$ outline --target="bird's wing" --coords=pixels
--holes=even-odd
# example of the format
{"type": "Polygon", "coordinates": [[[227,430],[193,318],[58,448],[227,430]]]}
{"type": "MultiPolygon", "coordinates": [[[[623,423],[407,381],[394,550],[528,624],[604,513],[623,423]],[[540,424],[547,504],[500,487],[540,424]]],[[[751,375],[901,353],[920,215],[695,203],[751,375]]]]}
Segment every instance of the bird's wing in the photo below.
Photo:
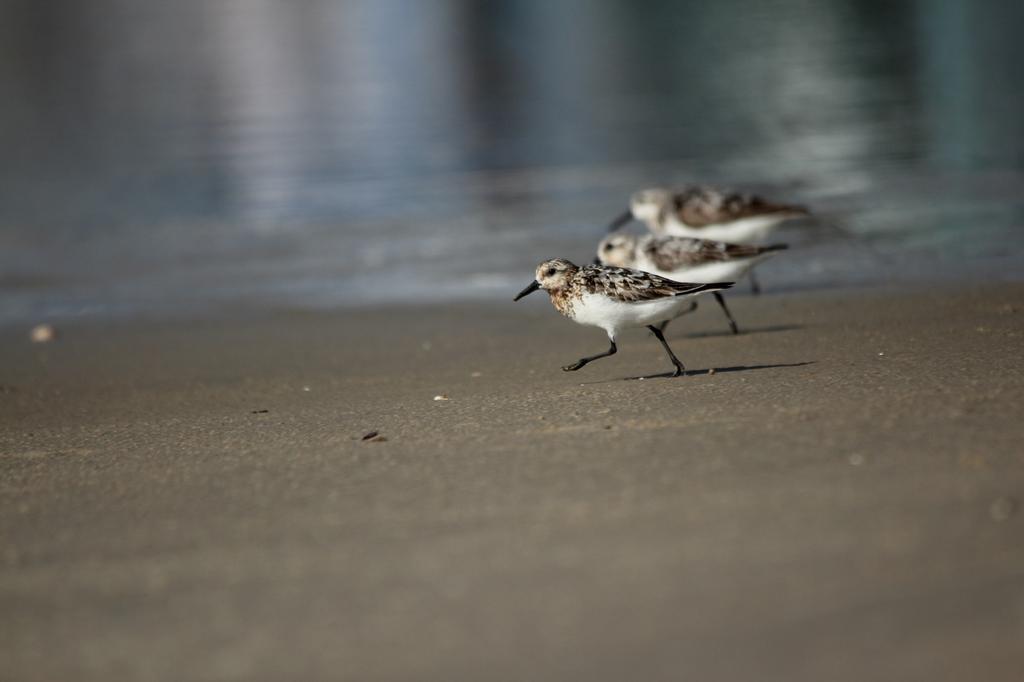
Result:
{"type": "Polygon", "coordinates": [[[636,270],[606,266],[591,265],[580,269],[577,274],[580,286],[589,293],[603,295],[617,301],[630,303],[657,300],[712,289],[726,288],[732,285],[718,284],[713,285],[678,282],[649,273],[636,270]]]}
{"type": "Polygon", "coordinates": [[[695,186],[674,194],[671,209],[678,220],[692,227],[701,227],[714,224],[727,223],[746,218],[777,213],[806,214],[805,207],[796,205],[772,203],[757,195],[745,194],[704,186],[695,186]]]}
{"type": "Polygon", "coordinates": [[[722,262],[752,258],[764,252],[763,247],[734,244],[716,241],[674,236],[649,239],[642,247],[643,255],[660,270],[667,272],[713,262],[722,262]]]}

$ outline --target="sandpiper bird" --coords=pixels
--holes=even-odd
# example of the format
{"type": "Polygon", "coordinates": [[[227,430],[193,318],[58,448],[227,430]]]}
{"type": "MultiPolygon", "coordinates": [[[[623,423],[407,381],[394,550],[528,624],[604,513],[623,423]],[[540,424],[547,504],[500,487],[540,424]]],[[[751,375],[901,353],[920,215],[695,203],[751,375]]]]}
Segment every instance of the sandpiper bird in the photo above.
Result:
{"type": "Polygon", "coordinates": [[[682,283],[637,270],[599,265],[577,266],[566,259],[556,258],[542,262],[537,268],[534,280],[515,297],[514,302],[539,289],[547,291],[553,305],[560,313],[578,323],[603,328],[610,339],[610,348],[606,352],[583,358],[572,364],[562,367],[563,371],[577,371],[592,361],[617,353],[616,338],[621,330],[634,327],[647,327],[659,340],[675,367],[674,377],[684,375],[685,368],[666,342],[658,324],[676,318],[689,303],[687,299],[701,293],[729,288],[733,283],[682,283]]]}
{"type": "Polygon", "coordinates": [[[657,188],[638,191],[631,196],[629,209],[610,224],[609,231],[613,231],[635,219],[644,223],[656,236],[673,235],[742,244],[759,241],[764,238],[780,223],[786,220],[809,215],[807,209],[797,205],[772,203],[758,196],[704,186],[693,186],[674,193],[666,189],[657,188]]]}
{"type": "MultiPolygon", "coordinates": [[[[644,271],[670,280],[704,283],[739,280],[761,261],[788,247],[784,244],[761,247],[675,236],[659,237],[650,234],[639,236],[623,233],[614,233],[604,238],[598,246],[597,256],[602,264],[644,271]]],[[[713,295],[728,319],[733,334],[740,333],[720,291],[713,291],[713,295]]],[[[698,307],[694,300],[682,315],[698,307]]]]}

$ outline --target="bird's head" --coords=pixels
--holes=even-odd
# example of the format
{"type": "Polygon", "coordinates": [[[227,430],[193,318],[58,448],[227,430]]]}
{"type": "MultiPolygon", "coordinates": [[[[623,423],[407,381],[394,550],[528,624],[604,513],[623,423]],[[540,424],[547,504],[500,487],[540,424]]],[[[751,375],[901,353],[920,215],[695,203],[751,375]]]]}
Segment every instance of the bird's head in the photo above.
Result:
{"type": "Polygon", "coordinates": [[[535,280],[514,298],[515,302],[538,289],[549,291],[557,291],[567,286],[570,277],[577,270],[577,266],[565,259],[557,258],[543,261],[535,270],[535,280]]]}
{"type": "Polygon", "coordinates": [[[622,233],[614,233],[605,237],[598,246],[597,257],[602,264],[619,267],[630,268],[634,266],[638,239],[633,235],[622,233]]]}
{"type": "Polygon", "coordinates": [[[635,219],[645,222],[649,222],[657,219],[662,210],[672,202],[672,194],[669,190],[662,188],[650,188],[634,192],[630,199],[630,211],[635,219]]]}

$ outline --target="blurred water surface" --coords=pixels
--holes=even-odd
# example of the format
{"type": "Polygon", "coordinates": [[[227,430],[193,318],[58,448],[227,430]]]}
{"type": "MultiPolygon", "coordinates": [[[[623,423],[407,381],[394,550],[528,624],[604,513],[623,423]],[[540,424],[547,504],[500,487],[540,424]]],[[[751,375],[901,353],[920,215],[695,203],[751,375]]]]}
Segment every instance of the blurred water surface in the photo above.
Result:
{"type": "Polygon", "coordinates": [[[538,0],[485,3],[467,1],[104,0],[0,1],[0,320],[153,311],[242,303],[329,306],[450,297],[506,299],[528,280],[536,261],[556,255],[588,260],[607,220],[623,208],[629,193],[640,186],[702,181],[742,187],[805,203],[827,217],[828,226],[795,226],[780,235],[801,247],[767,264],[763,278],[774,289],[957,277],[1019,278],[1024,260],[1024,53],[1019,36],[1024,7],[1018,0],[904,2],[821,0],[720,0],[713,2],[538,0]]]}

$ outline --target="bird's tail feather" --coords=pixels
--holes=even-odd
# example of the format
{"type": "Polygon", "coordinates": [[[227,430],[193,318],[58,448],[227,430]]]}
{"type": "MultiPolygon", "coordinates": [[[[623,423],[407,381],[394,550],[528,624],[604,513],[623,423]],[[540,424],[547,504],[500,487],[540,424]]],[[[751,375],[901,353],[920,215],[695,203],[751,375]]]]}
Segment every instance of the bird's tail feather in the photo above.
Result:
{"type": "Polygon", "coordinates": [[[676,296],[685,295],[690,295],[707,291],[714,291],[727,289],[732,287],[736,283],[732,282],[721,282],[719,283],[709,283],[697,285],[693,287],[679,292],[675,294],[676,296]]]}

